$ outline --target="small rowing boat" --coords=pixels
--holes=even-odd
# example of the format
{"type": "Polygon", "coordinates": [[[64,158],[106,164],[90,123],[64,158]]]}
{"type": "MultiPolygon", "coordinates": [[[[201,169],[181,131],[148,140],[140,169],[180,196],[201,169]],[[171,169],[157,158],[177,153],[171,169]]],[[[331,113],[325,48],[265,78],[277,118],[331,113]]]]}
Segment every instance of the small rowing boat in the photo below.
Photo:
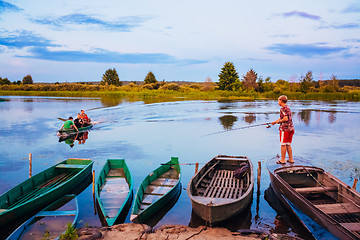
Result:
{"type": "MultiPolygon", "coordinates": [[[[77,132],[76,129],[75,129],[69,128],[71,129],[62,129],[57,131],[61,134],[68,134],[75,133],[77,132]]],[[[78,127],[78,132],[83,132],[84,131],[90,130],[93,126],[92,122],[91,124],[90,122],[89,125],[79,128],[78,127]]]]}
{"type": "Polygon", "coordinates": [[[295,160],[295,164],[288,164],[284,165],[276,164],[277,157],[270,160],[267,164],[271,180],[271,184],[277,196],[292,214],[296,214],[297,209],[308,216],[314,221],[327,230],[339,239],[360,239],[360,193],[332,175],[320,168],[315,167],[308,164],[302,164],[300,160],[295,160]]]}
{"type": "Polygon", "coordinates": [[[211,224],[225,220],[243,211],[251,202],[254,184],[253,169],[251,161],[246,156],[236,156],[218,155],[205,164],[190,180],[187,189],[187,193],[191,200],[193,211],[200,217],[211,224]],[[244,173],[241,179],[234,177],[234,172],[242,166],[246,166],[245,163],[248,167],[248,171],[244,173]]]}
{"type": "Polygon", "coordinates": [[[23,239],[30,240],[45,239],[44,235],[46,234],[46,239],[54,239],[58,237],[65,232],[68,223],[71,223],[71,227],[75,228],[76,226],[78,215],[78,204],[77,199],[75,194],[68,194],[70,195],[65,195],[57,200],[53,203],[45,208],[34,216],[24,223],[13,232],[6,240],[18,240],[23,239]]]}
{"type": "Polygon", "coordinates": [[[130,172],[126,164],[124,159],[108,159],[105,164],[101,170],[96,182],[95,187],[95,195],[99,210],[100,210],[103,225],[110,226],[114,225],[121,216],[123,217],[127,214],[131,204],[132,199],[133,185],[133,180],[130,172]]]}
{"type": "Polygon", "coordinates": [[[141,223],[160,210],[171,200],[179,193],[181,189],[181,185],[180,181],[181,177],[181,172],[179,163],[177,157],[172,157],[171,160],[164,164],[163,164],[148,175],[143,181],[139,187],[135,196],[131,214],[130,220],[134,222],[141,223]]]}
{"type": "Polygon", "coordinates": [[[57,199],[66,194],[79,185],[90,175],[93,163],[90,159],[78,159],[72,158],[61,162],[37,174],[4,193],[0,197],[0,226],[4,225],[37,210],[40,210],[57,199]]]}

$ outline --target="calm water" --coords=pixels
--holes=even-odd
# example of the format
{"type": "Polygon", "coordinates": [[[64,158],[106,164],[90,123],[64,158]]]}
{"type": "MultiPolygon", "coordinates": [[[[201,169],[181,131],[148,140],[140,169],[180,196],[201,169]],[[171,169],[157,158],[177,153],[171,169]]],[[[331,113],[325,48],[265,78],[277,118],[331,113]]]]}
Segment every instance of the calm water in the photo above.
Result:
{"type": "MultiPolygon", "coordinates": [[[[29,97],[3,97],[9,101],[0,102],[0,194],[20,183],[28,178],[28,154],[33,153],[33,175],[67,158],[91,158],[94,162],[94,171],[98,172],[107,158],[125,158],[134,178],[135,191],[144,177],[161,164],[169,160],[171,156],[177,156],[182,164],[182,191],[178,200],[170,210],[157,216],[152,224],[159,226],[165,224],[179,224],[196,226],[202,223],[196,215],[192,214],[191,204],[185,190],[195,170],[193,163],[199,162],[201,166],[217,154],[235,155],[246,155],[253,161],[256,176],[257,163],[262,162],[262,172],[260,188],[260,196],[255,183],[253,203],[246,212],[223,225],[233,230],[244,228],[259,229],[271,232],[286,233],[295,236],[302,236],[293,224],[280,209],[278,214],[269,204],[272,198],[268,188],[270,181],[265,162],[280,152],[277,127],[266,128],[264,126],[213,134],[220,131],[229,130],[272,121],[278,118],[279,107],[276,101],[186,101],[155,103],[134,102],[106,99],[29,97]],[[56,131],[60,128],[63,122],[57,119],[73,116],[81,109],[85,109],[89,117],[98,124],[89,132],[85,141],[59,141],[56,131]]],[[[293,152],[295,157],[307,159],[351,185],[354,178],[360,178],[360,103],[346,102],[290,101],[288,105],[292,109],[295,128],[295,134],[293,142],[293,152]]],[[[79,195],[80,211],[78,228],[86,225],[101,226],[98,216],[94,214],[94,208],[91,185],[79,195]]],[[[128,216],[125,222],[130,222],[128,216]]]]}

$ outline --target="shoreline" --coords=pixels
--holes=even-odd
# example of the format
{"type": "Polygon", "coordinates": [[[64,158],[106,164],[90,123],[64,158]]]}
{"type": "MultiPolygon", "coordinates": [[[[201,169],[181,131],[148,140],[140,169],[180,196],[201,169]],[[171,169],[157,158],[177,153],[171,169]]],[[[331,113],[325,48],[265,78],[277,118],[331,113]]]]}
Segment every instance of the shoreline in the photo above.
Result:
{"type": "Polygon", "coordinates": [[[138,239],[159,240],[163,239],[172,240],[186,240],[190,239],[195,240],[220,240],[218,239],[227,240],[232,240],[236,239],[243,240],[268,239],[301,239],[295,237],[279,234],[272,234],[255,230],[248,229],[232,232],[225,228],[212,228],[204,226],[200,226],[196,228],[192,228],[184,225],[164,225],[154,229],[149,226],[144,224],[125,223],[112,226],[113,227],[90,227],[77,229],[79,240],[91,240],[102,239],[106,240],[121,239],[138,239]]]}

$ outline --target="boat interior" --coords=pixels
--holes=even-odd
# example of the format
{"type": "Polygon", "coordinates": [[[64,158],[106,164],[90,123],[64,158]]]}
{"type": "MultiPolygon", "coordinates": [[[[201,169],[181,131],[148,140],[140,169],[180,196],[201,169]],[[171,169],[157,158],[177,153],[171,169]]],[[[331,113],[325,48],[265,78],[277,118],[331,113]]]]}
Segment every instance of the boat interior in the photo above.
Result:
{"type": "Polygon", "coordinates": [[[164,195],[170,191],[177,183],[179,180],[179,174],[177,170],[171,167],[168,171],[162,174],[148,185],[144,191],[143,198],[140,205],[139,210],[141,211],[145,209],[150,205],[159,199],[164,195]]]}
{"type": "Polygon", "coordinates": [[[206,168],[202,168],[198,174],[194,178],[191,185],[191,191],[193,196],[199,196],[213,198],[238,199],[246,192],[250,185],[250,176],[251,172],[250,170],[246,173],[244,177],[240,179],[234,177],[234,171],[239,168],[240,164],[248,161],[245,157],[239,158],[220,157],[216,157],[208,164],[206,168]]]}
{"type": "Polygon", "coordinates": [[[295,190],[295,191],[303,196],[318,209],[329,216],[344,227],[356,234],[360,239],[360,194],[349,186],[330,174],[325,172],[321,169],[300,167],[298,168],[294,167],[284,171],[279,171],[277,174],[295,190]]]}

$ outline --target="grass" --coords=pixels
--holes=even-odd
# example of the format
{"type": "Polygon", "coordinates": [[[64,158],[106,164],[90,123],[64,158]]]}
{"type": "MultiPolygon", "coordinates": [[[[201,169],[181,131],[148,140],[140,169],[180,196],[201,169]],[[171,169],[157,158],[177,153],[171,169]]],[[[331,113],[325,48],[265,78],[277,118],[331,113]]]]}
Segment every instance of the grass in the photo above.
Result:
{"type": "Polygon", "coordinates": [[[91,91],[34,91],[12,90],[0,90],[0,95],[5,96],[41,96],[64,97],[93,97],[113,99],[123,99],[125,98],[134,100],[151,101],[160,101],[167,100],[165,101],[186,100],[223,100],[227,99],[232,100],[241,100],[276,99],[283,94],[287,95],[290,100],[315,100],[330,101],[337,100],[356,101],[360,101],[360,91],[342,92],[331,93],[317,92],[302,93],[300,92],[264,92],[266,93],[250,92],[220,91],[216,90],[211,91],[191,90],[180,91],[172,90],[140,90],[135,89],[134,91],[124,90],[113,90],[91,91]]]}

